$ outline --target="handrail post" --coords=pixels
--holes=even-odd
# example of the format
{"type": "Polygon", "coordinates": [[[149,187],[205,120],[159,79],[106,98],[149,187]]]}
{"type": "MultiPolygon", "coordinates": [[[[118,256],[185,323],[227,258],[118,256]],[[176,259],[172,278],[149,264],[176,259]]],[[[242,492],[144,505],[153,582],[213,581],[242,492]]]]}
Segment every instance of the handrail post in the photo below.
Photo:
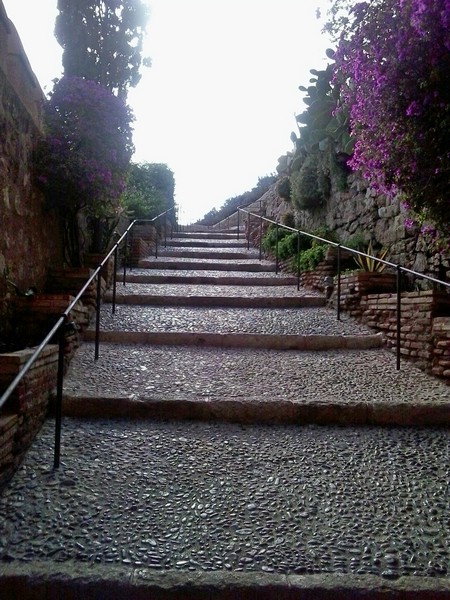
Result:
{"type": "Polygon", "coordinates": [[[300,231],[297,231],[297,291],[301,290],[300,289],[300,231]]]}
{"type": "Polygon", "coordinates": [[[65,335],[66,329],[66,315],[63,315],[64,319],[58,331],[58,358],[57,379],[56,394],[55,417],[55,431],[54,454],[54,470],[58,469],[60,465],[61,432],[62,426],[62,400],[63,390],[64,368],[65,335]]]}
{"type": "Polygon", "coordinates": [[[116,304],[116,297],[117,277],[117,273],[118,251],[118,247],[117,244],[114,251],[114,255],[113,280],[112,303],[112,314],[115,314],[116,304]]]}
{"type": "Polygon", "coordinates": [[[260,218],[260,225],[259,244],[259,259],[261,262],[262,258],[262,246],[263,228],[263,220],[261,216],[260,218]]]}
{"type": "Polygon", "coordinates": [[[252,214],[248,213],[247,224],[247,250],[251,249],[250,248],[250,241],[251,223],[251,215],[252,214]]]}
{"type": "Polygon", "coordinates": [[[123,276],[123,284],[125,287],[126,283],[126,276],[127,262],[128,254],[127,249],[128,241],[128,237],[125,237],[124,244],[124,253],[123,276]]]}
{"type": "Polygon", "coordinates": [[[96,316],[95,339],[95,360],[98,360],[99,354],[100,323],[101,291],[101,277],[102,269],[101,267],[97,275],[96,298],[96,316]]]}
{"type": "Polygon", "coordinates": [[[279,229],[279,225],[277,221],[276,224],[276,256],[275,269],[275,273],[278,274],[279,268],[279,260],[278,247],[279,229]]]}
{"type": "Polygon", "coordinates": [[[130,262],[129,267],[130,271],[132,271],[133,265],[133,234],[134,228],[133,226],[130,230],[129,234],[130,258],[130,262]]]}
{"type": "Polygon", "coordinates": [[[402,280],[401,273],[401,269],[400,265],[397,265],[396,270],[396,290],[397,294],[396,317],[396,370],[400,370],[400,362],[401,328],[401,286],[402,280]]]}
{"type": "Polygon", "coordinates": [[[240,210],[238,206],[237,211],[237,239],[239,242],[240,236],[240,210]]]}
{"type": "Polygon", "coordinates": [[[341,317],[341,244],[338,244],[337,247],[337,320],[340,321],[341,317]]]}

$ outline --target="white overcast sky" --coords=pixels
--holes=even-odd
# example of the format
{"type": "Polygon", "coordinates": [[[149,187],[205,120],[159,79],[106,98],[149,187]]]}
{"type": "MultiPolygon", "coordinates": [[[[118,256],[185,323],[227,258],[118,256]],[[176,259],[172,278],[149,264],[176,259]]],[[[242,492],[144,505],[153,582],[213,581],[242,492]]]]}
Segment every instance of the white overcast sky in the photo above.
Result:
{"type": "MultiPolygon", "coordinates": [[[[316,19],[316,9],[321,8],[324,15],[330,0],[147,0],[151,10],[145,52],[152,60],[152,67],[144,70],[141,82],[128,96],[136,116],[134,139],[136,150],[134,162],[165,162],[175,174],[176,202],[180,205],[182,222],[193,222],[214,207],[219,208],[226,199],[251,189],[260,177],[275,173],[278,157],[292,148],[290,132],[297,129],[294,114],[302,112],[305,106],[297,86],[308,84],[310,68],[322,68],[326,65],[325,50],[331,44],[321,32],[321,22],[316,19]]],[[[32,66],[44,90],[52,89],[51,80],[61,75],[61,50],[53,36],[57,0],[2,0],[8,14],[18,30],[32,66]]]]}

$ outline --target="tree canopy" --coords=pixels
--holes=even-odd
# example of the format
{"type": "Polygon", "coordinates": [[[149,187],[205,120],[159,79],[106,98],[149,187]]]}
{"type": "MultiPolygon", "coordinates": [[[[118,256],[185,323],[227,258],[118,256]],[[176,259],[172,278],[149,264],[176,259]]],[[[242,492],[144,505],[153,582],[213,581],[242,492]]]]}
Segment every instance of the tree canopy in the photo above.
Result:
{"type": "Polygon", "coordinates": [[[63,60],[64,74],[69,77],[82,77],[101,84],[110,90],[124,96],[128,87],[135,87],[141,78],[140,67],[147,62],[142,56],[143,41],[148,15],[148,9],[142,0],[58,0],[57,6],[59,13],[56,19],[55,32],[56,37],[63,50],[63,60]]]}
{"type": "Polygon", "coordinates": [[[174,197],[175,185],[173,172],[168,168],[166,164],[156,163],[143,163],[141,164],[130,164],[126,190],[124,194],[124,202],[128,210],[133,218],[144,219],[152,218],[164,211],[174,207],[174,197]]]}

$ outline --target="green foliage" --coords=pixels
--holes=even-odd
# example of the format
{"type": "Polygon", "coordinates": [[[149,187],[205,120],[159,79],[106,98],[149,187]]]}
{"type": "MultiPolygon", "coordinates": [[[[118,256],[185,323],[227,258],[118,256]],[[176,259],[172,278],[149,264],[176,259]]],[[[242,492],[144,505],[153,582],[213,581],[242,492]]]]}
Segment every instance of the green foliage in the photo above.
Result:
{"type": "MultiPolygon", "coordinates": [[[[298,251],[298,234],[296,233],[278,226],[278,255],[281,260],[285,260],[290,257],[296,255],[298,251]]],[[[276,243],[277,237],[276,226],[270,225],[262,241],[263,249],[270,254],[274,255],[276,251],[276,243]]],[[[308,236],[300,235],[300,252],[311,247],[311,240],[308,236]]]]}
{"type": "Polygon", "coordinates": [[[174,195],[175,185],[173,172],[165,164],[155,163],[144,163],[140,164],[132,164],[130,167],[126,188],[123,198],[125,205],[133,218],[144,219],[149,219],[166,210],[174,206],[174,195]]]}
{"type": "Polygon", "coordinates": [[[57,40],[63,49],[63,59],[64,75],[71,77],[76,76],[94,81],[125,97],[128,86],[135,87],[140,79],[140,67],[147,64],[149,60],[142,57],[142,45],[149,12],[145,3],[141,0],[58,0],[57,5],[59,13],[56,19],[55,32],[57,40]]]}
{"type": "Polygon", "coordinates": [[[292,232],[282,238],[278,246],[278,255],[280,260],[285,260],[291,257],[297,253],[298,237],[297,233],[292,232]]]}
{"type": "Polygon", "coordinates": [[[291,199],[291,190],[290,181],[288,176],[284,176],[280,180],[277,185],[277,191],[279,196],[284,199],[288,201],[292,200],[291,199]]]}
{"type": "Polygon", "coordinates": [[[300,253],[299,265],[301,271],[309,271],[314,270],[319,263],[324,259],[327,246],[322,244],[317,244],[312,246],[308,249],[300,253]]]}
{"type": "Polygon", "coordinates": [[[277,227],[271,224],[268,228],[263,238],[262,243],[263,249],[267,252],[271,252],[275,250],[277,241],[278,239],[278,244],[287,236],[291,233],[290,231],[282,228],[283,227],[278,227],[278,234],[277,231],[277,227]]]}

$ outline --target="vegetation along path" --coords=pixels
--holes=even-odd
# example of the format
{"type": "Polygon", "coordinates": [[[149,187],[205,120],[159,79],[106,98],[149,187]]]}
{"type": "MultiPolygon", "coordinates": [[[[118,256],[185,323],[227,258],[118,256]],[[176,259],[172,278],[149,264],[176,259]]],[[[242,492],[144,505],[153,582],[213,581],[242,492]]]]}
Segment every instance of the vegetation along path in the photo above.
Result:
{"type": "Polygon", "coordinates": [[[99,361],[93,362],[92,330],[73,360],[65,382],[62,466],[58,472],[51,469],[53,422],[47,421],[25,461],[0,500],[0,584],[10,597],[35,598],[168,598],[445,598],[449,596],[448,501],[449,462],[448,387],[405,363],[397,373],[394,356],[382,348],[380,337],[350,319],[338,322],[319,294],[296,288],[296,279],[274,272],[274,265],[236,240],[235,233],[186,232],[168,243],[157,259],[149,257],[127,275],[127,285],[118,287],[118,306],[113,319],[108,295],[102,309],[102,342],[99,361]]]}

